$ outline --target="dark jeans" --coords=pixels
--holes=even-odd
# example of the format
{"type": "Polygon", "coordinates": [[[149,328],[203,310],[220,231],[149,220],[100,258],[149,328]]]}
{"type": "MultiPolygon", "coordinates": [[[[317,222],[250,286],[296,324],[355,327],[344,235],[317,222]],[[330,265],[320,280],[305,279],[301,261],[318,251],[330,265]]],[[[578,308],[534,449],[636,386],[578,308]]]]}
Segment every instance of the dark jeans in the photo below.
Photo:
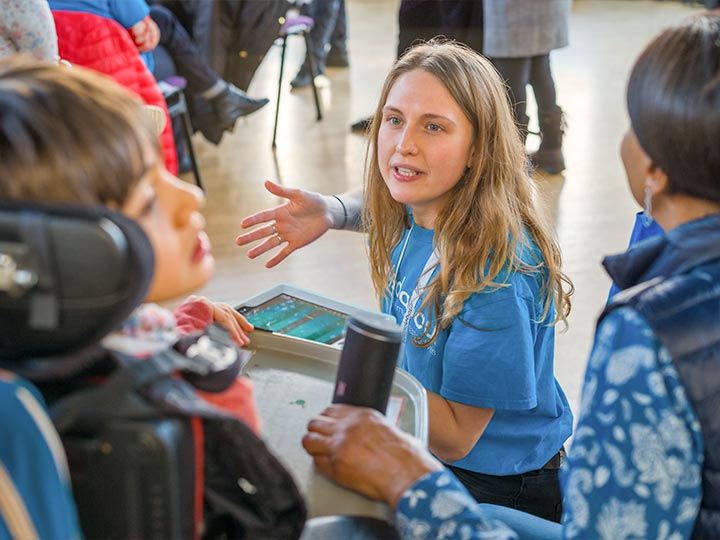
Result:
{"type": "Polygon", "coordinates": [[[347,22],[345,0],[340,0],[337,18],[330,40],[331,48],[341,52],[347,52],[347,22]]]}
{"type": "MultiPolygon", "coordinates": [[[[176,73],[187,80],[188,89],[193,93],[200,93],[210,88],[220,80],[220,76],[209,66],[191,37],[180,23],[173,13],[163,6],[150,5],[150,16],[160,29],[160,46],[165,49],[175,67],[176,73]]],[[[155,75],[158,80],[165,78],[167,58],[160,55],[155,55],[158,68],[155,75]]]]}
{"type": "MultiPolygon", "coordinates": [[[[158,81],[164,80],[171,76],[176,75],[176,70],[173,62],[166,49],[159,45],[153,52],[153,56],[155,64],[155,68],[153,74],[158,81]]],[[[178,155],[178,159],[182,159],[185,154],[184,134],[181,117],[177,116],[172,119],[172,126],[176,150],[178,155]]]]}
{"type": "MultiPolygon", "coordinates": [[[[341,0],[313,0],[313,2],[306,7],[307,13],[314,21],[314,25],[310,33],[311,53],[315,62],[315,68],[318,73],[324,72],[325,68],[325,62],[327,55],[327,47],[333,36],[340,12],[341,4],[341,0]]],[[[308,69],[303,63],[303,69],[308,69]]]]}
{"type": "Polygon", "coordinates": [[[520,510],[551,521],[560,522],[562,511],[562,501],[558,477],[559,468],[545,468],[517,475],[501,476],[487,475],[451,466],[447,466],[479,503],[488,503],[520,510]]]}
{"type": "Polygon", "coordinates": [[[443,33],[443,28],[439,13],[440,7],[442,0],[402,0],[400,5],[398,17],[398,24],[399,30],[397,56],[398,58],[415,42],[419,40],[426,40],[443,33]]]}
{"type": "Polygon", "coordinates": [[[401,0],[398,21],[399,25],[398,52],[398,58],[416,41],[424,41],[440,35],[463,43],[481,53],[483,37],[483,26],[482,1],[478,0],[401,0]]]}
{"type": "Polygon", "coordinates": [[[528,117],[526,111],[527,93],[526,88],[527,84],[531,84],[538,107],[538,116],[552,111],[557,107],[555,86],[551,71],[549,54],[522,58],[491,58],[493,63],[510,88],[509,96],[514,107],[517,124],[523,128],[527,127],[528,117]]]}

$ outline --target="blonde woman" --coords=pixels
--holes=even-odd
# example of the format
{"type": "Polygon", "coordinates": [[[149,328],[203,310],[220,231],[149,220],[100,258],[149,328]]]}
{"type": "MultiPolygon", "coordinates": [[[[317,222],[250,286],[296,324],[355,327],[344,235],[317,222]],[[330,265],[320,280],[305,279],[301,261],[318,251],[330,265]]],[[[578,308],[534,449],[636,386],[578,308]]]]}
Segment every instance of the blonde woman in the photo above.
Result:
{"type": "Polygon", "coordinates": [[[430,43],[413,48],[396,63],[387,78],[372,123],[364,196],[330,197],[268,185],[269,190],[290,199],[285,205],[245,218],[243,226],[272,221],[238,238],[239,244],[267,238],[249,253],[252,257],[283,244],[283,248],[268,264],[276,264],[294,250],[322,234],[329,226],[344,227],[356,222],[369,236],[368,246],[372,278],[384,311],[394,316],[405,332],[405,353],[400,364],[428,389],[431,451],[451,469],[477,500],[515,508],[555,521],[561,517],[561,501],[557,475],[565,441],[572,431],[572,415],[564,394],[553,374],[554,322],[566,319],[570,301],[563,285],[572,286],[561,271],[560,250],[535,206],[534,185],[528,174],[523,145],[512,116],[501,79],[490,63],[472,50],[453,43],[430,43]]]}

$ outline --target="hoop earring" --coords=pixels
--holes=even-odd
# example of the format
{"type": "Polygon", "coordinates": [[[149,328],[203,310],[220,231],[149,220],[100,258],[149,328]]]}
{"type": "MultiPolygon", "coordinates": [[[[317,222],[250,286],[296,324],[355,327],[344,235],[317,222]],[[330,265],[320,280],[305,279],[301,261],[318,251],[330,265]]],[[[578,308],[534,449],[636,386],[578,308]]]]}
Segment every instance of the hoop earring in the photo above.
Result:
{"type": "Polygon", "coordinates": [[[648,227],[652,224],[654,220],[652,216],[652,191],[650,187],[646,186],[644,191],[645,195],[644,199],[643,222],[644,227],[648,227]]]}

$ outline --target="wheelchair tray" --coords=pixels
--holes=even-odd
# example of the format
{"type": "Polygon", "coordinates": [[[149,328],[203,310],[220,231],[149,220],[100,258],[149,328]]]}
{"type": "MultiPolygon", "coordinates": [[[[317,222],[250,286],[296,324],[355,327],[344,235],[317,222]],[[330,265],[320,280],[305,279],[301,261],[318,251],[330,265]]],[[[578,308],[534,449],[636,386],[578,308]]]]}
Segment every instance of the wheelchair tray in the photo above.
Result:
{"type": "MultiPolygon", "coordinates": [[[[255,331],[251,336],[252,343],[247,347],[255,352],[244,369],[254,384],[255,396],[262,421],[263,438],[274,453],[292,474],[306,500],[310,517],[329,515],[360,515],[391,519],[393,514],[390,508],[339,486],[320,474],[315,468],[310,457],[302,448],[301,441],[309,421],[331,403],[340,350],[332,346],[271,332],[255,331]]],[[[417,437],[427,445],[428,428],[426,392],[416,379],[400,368],[396,368],[388,414],[392,416],[400,429],[417,437]]]]}
{"type": "Polygon", "coordinates": [[[320,294],[285,283],[281,283],[248,298],[235,308],[259,329],[308,341],[332,346],[337,349],[342,349],[347,318],[355,316],[368,320],[375,319],[394,322],[394,318],[386,314],[338,301],[320,294]]]}

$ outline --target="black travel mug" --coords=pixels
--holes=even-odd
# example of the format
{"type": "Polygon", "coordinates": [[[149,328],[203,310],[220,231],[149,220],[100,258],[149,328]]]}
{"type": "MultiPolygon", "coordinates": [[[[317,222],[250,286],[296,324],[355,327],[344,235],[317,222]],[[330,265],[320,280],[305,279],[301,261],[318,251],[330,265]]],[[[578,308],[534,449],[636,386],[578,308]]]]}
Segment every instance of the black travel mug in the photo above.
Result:
{"type": "Polygon", "coordinates": [[[373,408],[385,414],[390,395],[395,369],[401,350],[403,335],[401,328],[390,320],[352,317],[347,322],[345,339],[339,362],[333,399],[333,403],[342,403],[373,408]]]}

